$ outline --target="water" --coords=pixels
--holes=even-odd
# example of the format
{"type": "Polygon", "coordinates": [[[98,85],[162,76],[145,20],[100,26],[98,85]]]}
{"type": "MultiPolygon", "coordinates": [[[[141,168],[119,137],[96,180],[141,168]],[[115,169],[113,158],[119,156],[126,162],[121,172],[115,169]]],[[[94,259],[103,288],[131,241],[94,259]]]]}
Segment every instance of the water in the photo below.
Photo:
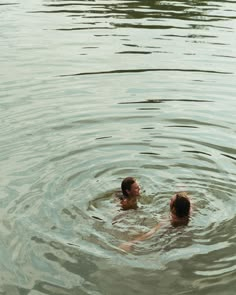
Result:
{"type": "Polygon", "coordinates": [[[0,88],[1,142],[0,164],[1,168],[0,243],[0,294],[81,294],[111,295],[126,294],[235,294],[236,280],[235,232],[236,226],[236,173],[235,88],[236,6],[234,1],[126,1],[104,1],[3,0],[0,5],[1,23],[0,88]],[[174,191],[183,189],[190,193],[195,204],[195,211],[188,227],[178,230],[169,228],[156,233],[153,238],[138,245],[128,255],[118,250],[119,243],[129,240],[138,233],[147,231],[168,213],[168,202],[174,191]],[[142,197],[138,211],[120,212],[113,196],[125,176],[136,176],[142,187],[142,197]]]}

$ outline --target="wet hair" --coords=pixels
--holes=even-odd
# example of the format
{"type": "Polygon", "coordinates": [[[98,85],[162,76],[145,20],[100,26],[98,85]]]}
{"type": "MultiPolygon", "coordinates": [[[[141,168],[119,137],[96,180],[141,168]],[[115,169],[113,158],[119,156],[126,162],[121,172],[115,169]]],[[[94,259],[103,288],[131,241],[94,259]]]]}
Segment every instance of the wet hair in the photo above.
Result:
{"type": "Polygon", "coordinates": [[[171,210],[174,209],[175,209],[175,212],[176,216],[180,218],[189,216],[190,210],[190,201],[188,197],[186,192],[180,192],[175,194],[175,199],[171,205],[171,210]]]}
{"type": "Polygon", "coordinates": [[[122,181],[121,186],[121,188],[122,192],[125,197],[128,197],[128,194],[126,190],[129,190],[130,192],[132,184],[136,182],[136,179],[132,177],[127,177],[122,181]]]}

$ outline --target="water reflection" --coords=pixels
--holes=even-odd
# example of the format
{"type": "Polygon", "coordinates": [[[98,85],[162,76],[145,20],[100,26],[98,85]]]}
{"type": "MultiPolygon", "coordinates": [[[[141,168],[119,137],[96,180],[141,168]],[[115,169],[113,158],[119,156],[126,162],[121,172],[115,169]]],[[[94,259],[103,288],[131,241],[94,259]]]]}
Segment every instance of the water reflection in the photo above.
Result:
{"type": "MultiPolygon", "coordinates": [[[[169,3],[165,1],[116,1],[115,3],[110,1],[98,1],[94,2],[78,1],[74,1],[70,3],[58,0],[59,1],[44,1],[44,7],[48,8],[47,10],[39,11],[37,12],[54,13],[65,13],[76,21],[78,17],[82,17],[80,25],[67,30],[84,29],[102,29],[121,28],[119,27],[128,28],[159,29],[184,28],[190,27],[194,29],[201,28],[205,26],[209,26],[209,21],[220,21],[230,18],[226,9],[225,10],[225,16],[222,12],[222,3],[228,3],[228,1],[218,1],[217,4],[214,2],[209,3],[209,1],[181,1],[169,3]],[[172,25],[166,24],[170,18],[172,25]],[[93,21],[85,21],[85,19],[93,19],[93,21]],[[195,20],[198,24],[190,23],[195,20]],[[101,23],[106,26],[100,27],[101,23]],[[185,22],[178,23],[179,20],[185,22]]],[[[189,35],[188,37],[196,38],[198,35],[189,35]]]]}

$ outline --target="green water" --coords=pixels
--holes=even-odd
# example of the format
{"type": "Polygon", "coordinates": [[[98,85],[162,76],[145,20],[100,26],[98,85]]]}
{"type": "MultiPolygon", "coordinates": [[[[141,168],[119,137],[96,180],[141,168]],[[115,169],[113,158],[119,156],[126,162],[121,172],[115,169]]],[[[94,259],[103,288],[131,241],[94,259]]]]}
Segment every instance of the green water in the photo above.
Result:
{"type": "Polygon", "coordinates": [[[0,179],[0,294],[8,295],[73,294],[111,295],[136,294],[154,295],[179,294],[221,294],[234,295],[236,284],[235,230],[236,226],[236,172],[235,88],[236,50],[236,3],[232,1],[182,1],[122,0],[66,1],[54,0],[17,1],[3,0],[0,4],[0,47],[0,116],[1,120],[0,163],[1,170],[0,179]],[[170,196],[177,190],[187,190],[195,203],[195,211],[188,227],[157,232],[153,238],[138,245],[128,255],[119,251],[118,245],[139,233],[147,231],[167,214],[170,196]],[[138,211],[120,212],[113,195],[125,176],[136,176],[142,188],[142,196],[138,211]]]}

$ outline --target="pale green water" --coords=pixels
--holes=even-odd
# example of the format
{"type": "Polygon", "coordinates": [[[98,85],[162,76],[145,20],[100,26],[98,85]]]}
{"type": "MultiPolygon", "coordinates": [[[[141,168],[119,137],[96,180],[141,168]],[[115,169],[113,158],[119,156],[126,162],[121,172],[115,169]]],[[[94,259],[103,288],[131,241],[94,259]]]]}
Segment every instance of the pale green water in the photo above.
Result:
{"type": "Polygon", "coordinates": [[[236,37],[236,3],[232,1],[119,1],[79,1],[27,0],[17,1],[3,0],[0,4],[0,49],[0,112],[1,124],[0,189],[0,295],[79,294],[107,295],[132,294],[158,295],[175,294],[236,294],[236,257],[235,253],[236,233],[236,156],[235,101],[236,37]],[[181,230],[171,229],[166,233],[161,232],[138,246],[129,255],[118,252],[117,246],[139,232],[148,230],[167,214],[169,199],[173,192],[180,189],[189,190],[196,205],[196,210],[188,227],[181,230]],[[113,199],[113,193],[120,185],[121,179],[130,175],[137,177],[143,189],[140,210],[120,213],[113,199]],[[112,225],[113,218],[119,221],[112,225]]]}

